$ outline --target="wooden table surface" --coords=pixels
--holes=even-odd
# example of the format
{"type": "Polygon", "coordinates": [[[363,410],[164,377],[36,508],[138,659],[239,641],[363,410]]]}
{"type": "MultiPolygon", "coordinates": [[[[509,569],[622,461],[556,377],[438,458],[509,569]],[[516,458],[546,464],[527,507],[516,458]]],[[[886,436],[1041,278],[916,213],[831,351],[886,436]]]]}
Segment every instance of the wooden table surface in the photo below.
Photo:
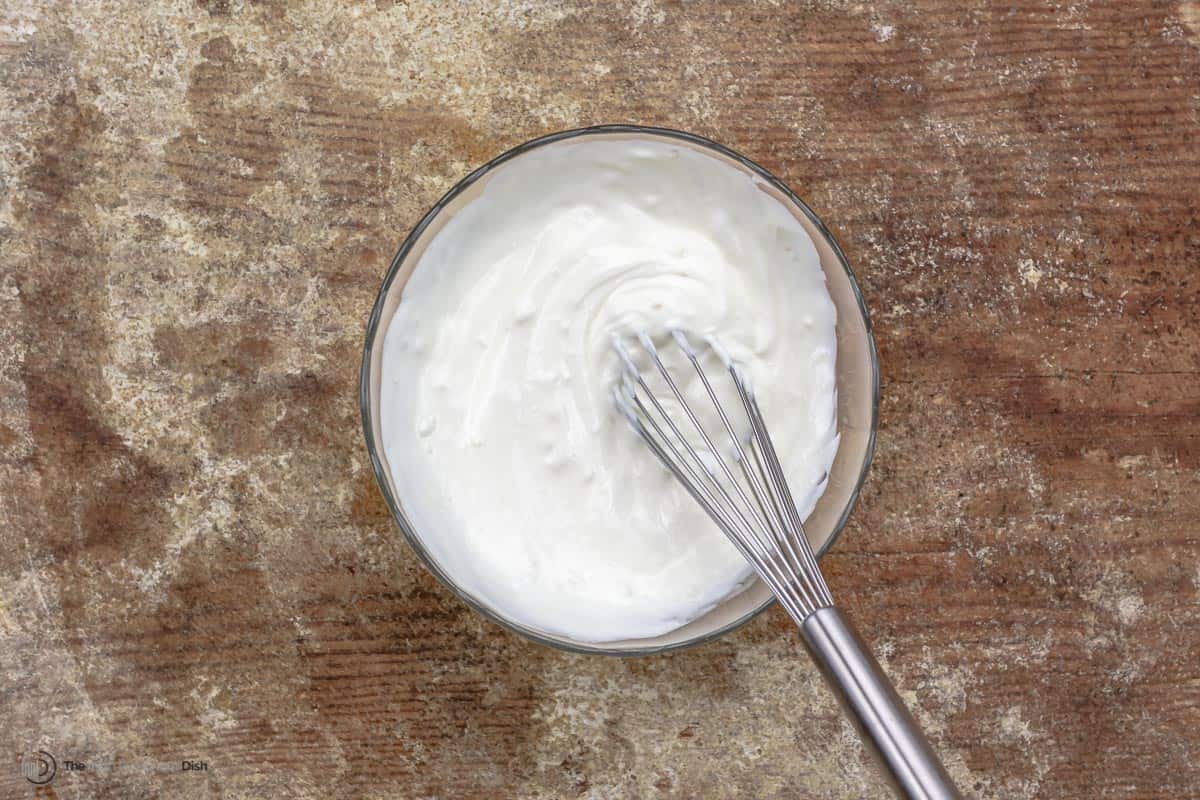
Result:
{"type": "Polygon", "coordinates": [[[365,321],[389,259],[411,225],[455,181],[492,155],[541,133],[605,121],[657,124],[704,133],[758,160],[802,194],[836,231],[862,283],[882,356],[882,406],[876,463],[852,522],[824,562],[834,591],[863,629],[968,794],[983,798],[1200,798],[1200,3],[1092,2],[998,4],[910,2],[368,2],[9,0],[0,5],[0,748],[0,796],[150,798],[855,798],[887,795],[777,609],[717,643],[664,657],[623,660],[571,656],[528,643],[477,617],[432,579],[398,537],[368,469],[355,397],[365,321]],[[22,777],[17,762],[39,748],[57,758],[56,779],[39,790],[22,777]]]}

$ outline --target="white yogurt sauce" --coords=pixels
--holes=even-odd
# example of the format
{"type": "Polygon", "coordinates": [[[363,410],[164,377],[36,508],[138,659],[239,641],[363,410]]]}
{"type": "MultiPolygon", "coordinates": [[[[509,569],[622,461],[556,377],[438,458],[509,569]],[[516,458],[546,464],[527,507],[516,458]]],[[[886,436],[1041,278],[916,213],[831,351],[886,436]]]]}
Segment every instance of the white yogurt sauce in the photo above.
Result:
{"type": "Polygon", "coordinates": [[[430,554],[463,589],[507,619],[587,643],[642,638],[669,633],[743,587],[752,573],[742,557],[615,412],[610,392],[620,374],[610,340],[641,328],[662,339],[671,326],[716,337],[749,372],[801,513],[807,516],[820,494],[837,448],[835,417],[835,314],[814,244],[790,212],[744,172],[711,156],[663,140],[583,139],[537,148],[498,167],[480,195],[455,214],[422,254],[386,333],[382,365],[381,420],[385,454],[400,501],[430,554]]]}

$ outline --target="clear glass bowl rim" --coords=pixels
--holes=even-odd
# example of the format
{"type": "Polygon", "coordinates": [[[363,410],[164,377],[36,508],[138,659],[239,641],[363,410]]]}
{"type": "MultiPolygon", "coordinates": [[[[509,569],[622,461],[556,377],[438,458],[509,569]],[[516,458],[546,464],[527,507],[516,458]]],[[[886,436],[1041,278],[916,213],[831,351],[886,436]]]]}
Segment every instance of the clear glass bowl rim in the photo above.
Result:
{"type": "Polygon", "coordinates": [[[410,232],[391,261],[366,326],[360,371],[359,402],[364,438],[376,481],[391,515],[407,541],[429,571],[459,599],[484,617],[532,641],[571,653],[617,656],[650,655],[681,650],[716,640],[744,625],[776,602],[772,596],[741,617],[707,633],[677,642],[654,646],[614,648],[560,639],[504,618],[463,591],[436,563],[406,520],[388,486],[385,466],[372,437],[370,386],[371,360],[387,296],[411,249],[434,219],[459,195],[498,166],[533,149],[565,140],[600,134],[630,134],[680,140],[734,160],[772,186],[797,207],[814,225],[829,244],[848,280],[864,323],[871,370],[871,422],[861,469],[843,510],[829,537],[815,554],[820,558],[839,537],[857,501],[872,462],[879,414],[879,363],[870,317],[860,288],[843,250],[827,227],[810,206],[768,170],[741,154],[703,136],[670,128],[625,124],[604,124],[555,132],[529,140],[502,153],[466,175],[437,201],[410,232]]]}

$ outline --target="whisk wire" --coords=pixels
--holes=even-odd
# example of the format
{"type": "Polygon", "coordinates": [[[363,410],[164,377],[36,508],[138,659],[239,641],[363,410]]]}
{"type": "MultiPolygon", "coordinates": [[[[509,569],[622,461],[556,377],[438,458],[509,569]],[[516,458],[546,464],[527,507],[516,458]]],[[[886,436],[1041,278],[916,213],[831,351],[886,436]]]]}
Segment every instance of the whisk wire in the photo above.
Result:
{"type": "MultiPolygon", "coordinates": [[[[672,336],[691,363],[719,416],[734,449],[735,458],[749,486],[762,515],[759,519],[765,519],[775,546],[784,548],[793,559],[800,562],[791,541],[795,538],[795,530],[789,530],[785,524],[785,517],[779,512],[780,504],[773,496],[760,477],[763,473],[761,459],[755,454],[754,467],[759,468],[757,473],[751,466],[739,437],[704,370],[695,351],[681,331],[672,331],[672,336]]],[[[814,607],[820,607],[820,593],[801,571],[798,588],[806,595],[806,600],[814,607]]],[[[729,362],[728,367],[731,376],[741,395],[750,396],[745,390],[744,382],[735,365],[729,362]]],[[[773,548],[765,547],[766,554],[773,559],[777,556],[773,548]]],[[[804,535],[801,527],[799,535],[804,535]]]]}
{"type": "MultiPolygon", "coordinates": [[[[760,555],[749,546],[752,535],[744,518],[731,516],[696,473],[694,469],[679,452],[638,398],[634,398],[631,406],[629,399],[618,392],[615,397],[618,407],[654,453],[685,488],[693,498],[723,530],[738,532],[729,534],[729,539],[742,556],[751,564],[755,564],[760,555]],[[643,417],[655,433],[650,432],[643,422],[643,417]],[[634,406],[643,413],[641,417],[634,411],[634,406]]],[[[773,573],[762,577],[774,591],[776,586],[781,586],[779,576],[773,573]]],[[[782,601],[787,607],[792,601],[785,597],[782,601]]],[[[692,451],[692,456],[700,463],[697,455],[692,451]]]]}
{"type": "MultiPolygon", "coordinates": [[[[649,336],[642,332],[638,339],[651,357],[658,371],[664,379],[672,393],[693,426],[702,439],[708,452],[712,454],[725,477],[734,488],[742,502],[759,526],[764,528],[768,527],[768,523],[757,514],[740,483],[736,479],[702,424],[684,398],[678,386],[659,356],[657,350],[649,336]]],[[[735,445],[737,445],[737,438],[724,415],[718,403],[717,408],[735,445]]],[[[706,386],[707,382],[697,362],[693,361],[706,386]]]]}
{"type": "Polygon", "coordinates": [[[759,461],[760,470],[771,478],[770,483],[778,508],[782,509],[781,517],[788,519],[796,535],[783,537],[783,543],[795,558],[808,569],[801,571],[801,576],[811,582],[813,591],[818,600],[816,607],[833,606],[832,596],[817,564],[789,487],[783,474],[781,465],[759,407],[739,374],[736,365],[730,364],[729,369],[751,425],[753,439],[757,446],[754,450],[756,458],[760,449],[766,456],[759,461]]]}
{"type": "Polygon", "coordinates": [[[654,433],[653,437],[638,418],[635,422],[635,427],[659,457],[721,528],[725,530],[741,554],[754,566],[762,559],[768,574],[762,576],[771,588],[780,587],[785,605],[795,604],[790,595],[785,575],[773,560],[771,551],[756,535],[753,525],[717,476],[683,435],[665,409],[650,395],[651,403],[665,420],[683,449],[700,468],[703,478],[679,451],[638,397],[633,397],[633,406],[640,411],[654,433]],[[667,453],[674,457],[674,461],[665,459],[667,453]]]}
{"type": "Polygon", "coordinates": [[[638,334],[638,340],[711,459],[706,460],[655,394],[620,341],[613,343],[624,365],[623,385],[614,394],[618,408],[656,455],[729,538],[798,623],[819,608],[832,605],[832,599],[818,569],[754,397],[735,363],[726,359],[727,368],[737,390],[751,427],[745,446],[690,342],[681,331],[672,331],[672,338],[691,364],[717,414],[742,478],[738,477],[687,400],[648,334],[638,334]]]}

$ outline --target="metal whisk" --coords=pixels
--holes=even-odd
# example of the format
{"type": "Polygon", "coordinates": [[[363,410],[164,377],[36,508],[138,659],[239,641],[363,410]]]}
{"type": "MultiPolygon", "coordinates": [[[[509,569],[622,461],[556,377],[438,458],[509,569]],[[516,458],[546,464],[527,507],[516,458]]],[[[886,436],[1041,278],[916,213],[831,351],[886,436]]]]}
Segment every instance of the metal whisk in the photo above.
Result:
{"type": "Polygon", "coordinates": [[[664,400],[657,396],[621,341],[613,342],[624,366],[622,383],[614,392],[616,406],[647,445],[724,532],[795,621],[810,654],[856,726],[865,744],[872,750],[899,797],[938,800],[961,797],[937,757],[873,656],[837,608],[819,569],[755,397],[742,370],[713,342],[707,342],[722,359],[739,398],[750,433],[740,435],[700,362],[697,352],[682,331],[672,331],[672,339],[691,363],[720,423],[710,417],[708,426],[698,417],[649,336],[642,332],[636,337],[671,395],[664,400]],[[719,447],[708,427],[718,427],[719,447]],[[668,405],[678,405],[672,414],[668,405]]]}

